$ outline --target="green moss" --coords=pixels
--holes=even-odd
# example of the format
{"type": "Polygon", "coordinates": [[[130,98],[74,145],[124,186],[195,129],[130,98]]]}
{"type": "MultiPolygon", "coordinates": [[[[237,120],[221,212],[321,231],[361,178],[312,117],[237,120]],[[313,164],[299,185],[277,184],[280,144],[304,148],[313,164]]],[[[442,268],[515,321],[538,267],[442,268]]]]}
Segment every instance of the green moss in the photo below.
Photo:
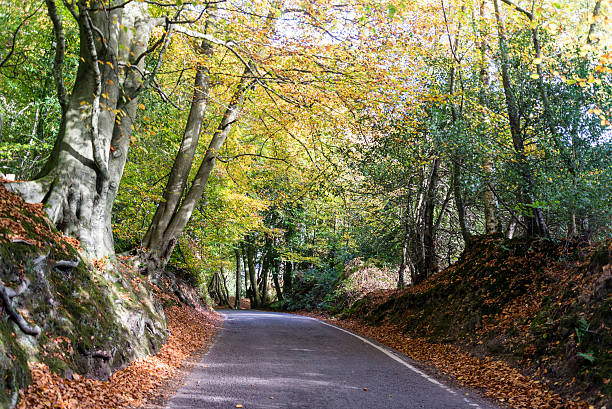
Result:
{"type": "Polygon", "coordinates": [[[0,407],[9,407],[15,391],[28,385],[31,381],[30,374],[28,366],[27,357],[22,348],[20,348],[15,339],[14,327],[12,323],[1,319],[0,324],[0,407]]]}

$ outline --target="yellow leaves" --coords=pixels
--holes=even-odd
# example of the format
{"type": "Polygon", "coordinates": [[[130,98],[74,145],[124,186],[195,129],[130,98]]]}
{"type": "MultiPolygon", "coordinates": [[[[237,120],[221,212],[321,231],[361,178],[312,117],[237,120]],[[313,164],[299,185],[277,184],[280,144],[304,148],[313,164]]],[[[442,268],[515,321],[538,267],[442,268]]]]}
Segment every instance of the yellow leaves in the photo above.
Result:
{"type": "Polygon", "coordinates": [[[542,62],[542,58],[537,58],[533,60],[533,64],[538,65],[540,65],[542,62]]]}
{"type": "Polygon", "coordinates": [[[532,73],[534,74],[531,74],[530,78],[534,79],[535,80],[539,79],[541,77],[536,73],[532,73]]]}

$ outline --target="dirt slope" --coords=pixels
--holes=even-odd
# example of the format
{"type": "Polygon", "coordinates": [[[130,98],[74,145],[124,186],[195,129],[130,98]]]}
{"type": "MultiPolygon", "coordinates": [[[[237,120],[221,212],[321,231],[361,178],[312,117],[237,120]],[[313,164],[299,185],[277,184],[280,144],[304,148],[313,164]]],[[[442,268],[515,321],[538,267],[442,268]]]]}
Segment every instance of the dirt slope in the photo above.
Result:
{"type": "Polygon", "coordinates": [[[383,291],[370,294],[353,305],[345,316],[364,319],[371,324],[390,324],[401,327],[408,336],[426,338],[429,342],[455,344],[475,355],[499,358],[520,369],[524,374],[534,376],[567,399],[584,398],[597,407],[612,407],[612,335],[610,331],[612,324],[612,240],[593,246],[568,241],[560,242],[519,238],[511,240],[488,236],[474,238],[457,263],[432,277],[421,285],[401,291],[383,291]]]}
{"type": "Polygon", "coordinates": [[[75,373],[98,379],[108,379],[113,372],[124,367],[133,360],[157,352],[167,337],[166,321],[161,303],[154,298],[152,286],[124,263],[98,259],[89,264],[79,256],[77,240],[66,238],[54,228],[45,216],[40,205],[26,204],[20,197],[8,192],[0,182],[0,292],[2,296],[0,322],[0,407],[14,407],[20,390],[32,381],[29,366],[38,363],[44,364],[55,373],[71,379],[75,373]]]}

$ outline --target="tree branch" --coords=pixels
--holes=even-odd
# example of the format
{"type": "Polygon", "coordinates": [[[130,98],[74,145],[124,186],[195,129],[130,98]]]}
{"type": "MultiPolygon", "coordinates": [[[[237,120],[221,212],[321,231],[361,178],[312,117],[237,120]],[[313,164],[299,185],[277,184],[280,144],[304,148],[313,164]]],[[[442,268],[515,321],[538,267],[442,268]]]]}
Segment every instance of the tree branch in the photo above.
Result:
{"type": "Polygon", "coordinates": [[[12,36],[11,45],[9,52],[3,59],[0,63],[0,67],[1,69],[4,64],[6,64],[13,54],[14,53],[17,37],[18,34],[21,29],[30,18],[38,13],[39,8],[41,7],[39,5],[34,12],[28,15],[23,19],[15,30],[15,31],[12,36]]]}
{"type": "Polygon", "coordinates": [[[289,165],[291,165],[291,164],[288,160],[284,158],[272,157],[260,154],[256,154],[244,153],[243,154],[239,154],[232,156],[228,156],[222,157],[218,156],[215,158],[221,162],[226,163],[227,163],[231,161],[232,160],[242,157],[258,157],[260,158],[283,162],[289,165]]]}
{"type": "Polygon", "coordinates": [[[85,4],[84,0],[81,0],[80,9],[82,10],[81,25],[85,33],[86,41],[86,46],[89,53],[94,79],[93,99],[91,109],[91,126],[90,133],[92,145],[93,158],[96,165],[101,174],[102,179],[105,181],[109,179],[109,173],[108,168],[102,156],[101,148],[99,138],[99,131],[98,122],[100,110],[100,99],[102,88],[101,74],[98,60],[98,56],[93,33],[93,23],[85,4]]]}
{"type": "Polygon", "coordinates": [[[68,100],[66,88],[63,80],[62,71],[64,61],[64,57],[66,49],[62,18],[60,12],[59,14],[54,0],[46,0],[46,3],[49,17],[53,24],[56,41],[55,56],[53,64],[52,73],[55,82],[58,100],[63,114],[65,114],[68,108],[68,100]]]}

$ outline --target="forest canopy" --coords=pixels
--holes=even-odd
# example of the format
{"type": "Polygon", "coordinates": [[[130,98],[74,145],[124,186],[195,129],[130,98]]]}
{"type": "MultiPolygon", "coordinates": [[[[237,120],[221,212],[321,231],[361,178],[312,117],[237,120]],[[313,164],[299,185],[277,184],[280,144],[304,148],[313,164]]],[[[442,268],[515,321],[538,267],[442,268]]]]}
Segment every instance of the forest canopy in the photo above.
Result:
{"type": "Polygon", "coordinates": [[[196,1],[0,0],[0,171],[15,182],[6,185],[32,203],[42,202],[49,217],[59,230],[78,239],[92,260],[130,252],[138,257],[144,273],[154,275],[168,266],[189,271],[196,282],[205,283],[220,270],[246,270],[252,304],[268,303],[290,289],[294,271],[333,269],[357,257],[397,270],[397,286],[419,282],[455,261],[472,236],[483,234],[595,240],[609,237],[612,213],[612,45],[610,0],[570,0],[266,1],[196,1]]]}

